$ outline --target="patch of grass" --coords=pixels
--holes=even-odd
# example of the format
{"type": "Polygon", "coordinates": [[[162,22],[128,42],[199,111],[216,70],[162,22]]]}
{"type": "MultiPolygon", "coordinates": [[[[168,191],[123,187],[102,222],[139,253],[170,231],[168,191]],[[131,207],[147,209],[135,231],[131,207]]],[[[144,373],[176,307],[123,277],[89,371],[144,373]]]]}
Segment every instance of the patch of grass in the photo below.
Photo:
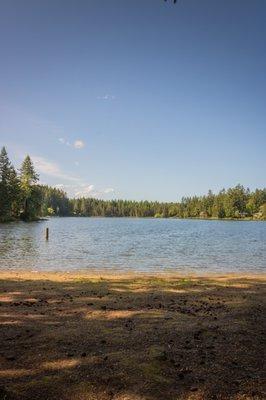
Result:
{"type": "Polygon", "coordinates": [[[151,345],[153,346],[150,346],[148,351],[149,355],[149,358],[154,359],[160,359],[161,356],[164,352],[164,348],[162,346],[156,345],[151,345]]]}
{"type": "Polygon", "coordinates": [[[161,361],[157,360],[152,360],[149,362],[147,362],[140,364],[140,366],[142,373],[146,379],[157,384],[168,384],[170,383],[170,379],[166,377],[163,373],[163,370],[161,366],[161,361]]]}
{"type": "Polygon", "coordinates": [[[178,281],[178,285],[185,286],[191,285],[195,282],[191,281],[193,280],[189,278],[183,278],[178,281]]]}

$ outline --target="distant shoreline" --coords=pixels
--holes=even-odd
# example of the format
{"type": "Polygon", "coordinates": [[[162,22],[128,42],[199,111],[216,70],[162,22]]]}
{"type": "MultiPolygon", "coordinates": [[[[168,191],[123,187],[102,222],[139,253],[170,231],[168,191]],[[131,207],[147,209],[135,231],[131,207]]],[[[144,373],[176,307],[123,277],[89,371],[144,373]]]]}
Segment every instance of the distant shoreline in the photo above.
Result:
{"type": "Polygon", "coordinates": [[[145,217],[141,216],[96,216],[72,215],[66,215],[64,216],[56,215],[54,216],[50,216],[37,218],[32,220],[26,221],[18,219],[14,219],[5,221],[0,221],[0,226],[5,224],[21,222],[23,223],[42,222],[46,222],[51,219],[58,218],[62,219],[67,218],[65,219],[74,218],[103,219],[131,219],[164,220],[162,219],[169,220],[188,220],[211,221],[236,221],[241,222],[239,221],[246,222],[266,222],[266,220],[261,219],[247,218],[219,218],[211,217],[207,218],[197,217],[188,217],[184,218],[178,217],[155,217],[149,216],[145,217]]]}
{"type": "MultiPolygon", "coordinates": [[[[133,219],[164,219],[185,220],[198,220],[205,221],[203,220],[220,221],[247,221],[266,222],[266,220],[260,219],[255,219],[251,217],[243,218],[222,218],[210,217],[206,218],[198,217],[183,217],[185,218],[179,217],[153,217],[151,216],[143,217],[135,216],[137,217],[131,216],[90,216],[76,215],[72,215],[70,216],[65,216],[59,217],[62,218],[72,218],[70,217],[77,218],[106,218],[111,219],[115,218],[122,219],[120,218],[133,219]]],[[[57,215],[56,217],[50,217],[46,218],[46,219],[58,217],[57,215]]]]}

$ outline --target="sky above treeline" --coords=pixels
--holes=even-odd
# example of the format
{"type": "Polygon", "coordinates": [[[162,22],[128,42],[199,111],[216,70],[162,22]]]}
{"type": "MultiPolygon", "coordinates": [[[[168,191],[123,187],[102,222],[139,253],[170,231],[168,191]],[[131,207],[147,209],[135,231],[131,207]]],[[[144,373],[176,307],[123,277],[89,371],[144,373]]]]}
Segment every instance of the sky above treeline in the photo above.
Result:
{"type": "Polygon", "coordinates": [[[205,194],[210,188],[214,191],[241,183],[251,188],[264,187],[266,182],[266,2],[262,0],[180,0],[175,4],[170,0],[1,0],[0,6],[0,146],[5,145],[15,166],[19,166],[24,156],[30,154],[40,175],[41,182],[65,189],[70,196],[94,196],[104,198],[144,199],[166,201],[180,200],[184,195],[205,194]]]}

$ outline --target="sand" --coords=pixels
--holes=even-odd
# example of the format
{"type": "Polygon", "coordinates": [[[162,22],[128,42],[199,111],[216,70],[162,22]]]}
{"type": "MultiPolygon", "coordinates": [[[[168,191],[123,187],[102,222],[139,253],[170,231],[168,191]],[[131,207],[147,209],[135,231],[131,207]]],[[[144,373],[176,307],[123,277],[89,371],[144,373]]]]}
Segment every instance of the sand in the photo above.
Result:
{"type": "Polygon", "coordinates": [[[0,271],[0,399],[13,399],[112,400],[253,399],[265,399],[264,383],[265,319],[265,275],[242,276],[235,274],[226,275],[192,276],[132,274],[90,273],[81,272],[67,273],[13,271],[0,271]]]}

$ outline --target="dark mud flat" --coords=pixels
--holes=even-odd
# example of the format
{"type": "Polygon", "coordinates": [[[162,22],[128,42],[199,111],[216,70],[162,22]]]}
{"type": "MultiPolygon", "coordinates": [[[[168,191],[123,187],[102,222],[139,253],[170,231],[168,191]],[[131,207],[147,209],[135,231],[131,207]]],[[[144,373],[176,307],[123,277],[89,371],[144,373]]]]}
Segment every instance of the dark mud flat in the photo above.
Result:
{"type": "Polygon", "coordinates": [[[112,400],[168,400],[191,399],[265,399],[264,383],[265,329],[265,280],[264,276],[250,277],[246,276],[200,277],[187,278],[174,276],[160,277],[124,275],[118,276],[90,275],[83,273],[76,274],[11,272],[0,272],[0,344],[0,399],[112,400]]]}

